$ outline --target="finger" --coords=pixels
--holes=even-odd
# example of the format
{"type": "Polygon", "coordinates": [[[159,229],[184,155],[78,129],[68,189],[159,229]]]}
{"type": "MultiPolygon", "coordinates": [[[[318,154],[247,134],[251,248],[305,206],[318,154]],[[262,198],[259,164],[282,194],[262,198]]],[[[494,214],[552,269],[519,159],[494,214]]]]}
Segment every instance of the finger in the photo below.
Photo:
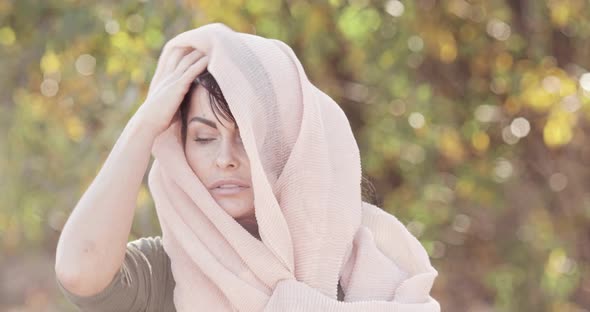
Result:
{"type": "Polygon", "coordinates": [[[209,57],[207,56],[203,56],[191,65],[188,68],[182,75],[180,79],[181,80],[191,82],[202,72],[204,71],[207,66],[209,61],[209,57]]]}
{"type": "Polygon", "coordinates": [[[158,92],[167,86],[173,81],[177,79],[172,75],[170,74],[165,77],[155,85],[154,86],[152,89],[151,87],[149,93],[156,93],[158,92]]]}
{"type": "Polygon", "coordinates": [[[184,56],[174,71],[169,73],[165,77],[153,90],[158,90],[174,81],[178,80],[178,78],[185,72],[188,67],[201,57],[202,57],[203,53],[197,50],[193,50],[184,56]]]}
{"type": "Polygon", "coordinates": [[[184,56],[177,66],[175,70],[175,74],[178,76],[182,75],[188,68],[200,58],[203,57],[203,53],[197,50],[194,50],[188,54],[184,56]]]}
{"type": "Polygon", "coordinates": [[[189,86],[200,73],[204,71],[208,64],[209,59],[208,56],[204,56],[194,63],[183,73],[181,77],[171,83],[177,88],[178,92],[185,94],[189,86]]]}
{"type": "Polygon", "coordinates": [[[190,52],[190,49],[187,47],[174,47],[167,57],[166,66],[166,75],[167,75],[173,72],[176,68],[178,64],[184,56],[190,52]]]}
{"type": "Polygon", "coordinates": [[[159,58],[156,70],[150,84],[150,92],[160,89],[164,85],[169,82],[170,76],[174,71],[176,65],[182,57],[186,53],[186,48],[181,48],[177,47],[169,46],[169,41],[165,46],[159,58]]]}

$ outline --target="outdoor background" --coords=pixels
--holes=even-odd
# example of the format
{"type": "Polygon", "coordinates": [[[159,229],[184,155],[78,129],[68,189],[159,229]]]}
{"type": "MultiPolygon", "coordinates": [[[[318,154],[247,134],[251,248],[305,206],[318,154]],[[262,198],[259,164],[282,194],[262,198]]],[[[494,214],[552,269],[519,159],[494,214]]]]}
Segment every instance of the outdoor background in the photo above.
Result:
{"type": "MultiPolygon", "coordinates": [[[[590,2],[585,0],[456,0],[204,1],[63,1],[0,0],[0,311],[75,311],[56,288],[53,269],[55,248],[63,223],[95,176],[129,118],[143,101],[163,44],[178,33],[211,22],[223,22],[236,30],[284,40],[294,49],[312,81],[340,104],[349,118],[361,150],[364,173],[375,185],[382,207],[399,218],[424,244],[439,275],[431,293],[446,311],[590,311],[590,30],[590,2]]],[[[142,187],[130,240],[160,233],[149,191],[142,187]]]]}

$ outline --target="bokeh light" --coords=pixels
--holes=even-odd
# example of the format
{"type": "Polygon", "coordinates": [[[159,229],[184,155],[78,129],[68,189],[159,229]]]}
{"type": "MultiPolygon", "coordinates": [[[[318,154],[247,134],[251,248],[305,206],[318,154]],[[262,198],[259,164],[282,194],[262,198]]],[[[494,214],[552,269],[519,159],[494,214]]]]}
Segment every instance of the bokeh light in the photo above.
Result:
{"type": "MultiPolygon", "coordinates": [[[[348,117],[361,154],[362,173],[373,183],[382,208],[397,217],[425,247],[439,273],[431,292],[445,311],[587,311],[590,306],[590,156],[590,40],[590,2],[579,0],[506,1],[428,0],[230,1],[124,1],[117,4],[87,0],[82,7],[73,1],[45,1],[0,1],[0,54],[4,76],[0,88],[3,99],[0,108],[0,169],[3,179],[0,188],[0,274],[6,282],[0,286],[0,311],[76,311],[55,288],[53,270],[56,243],[70,213],[98,173],[125,125],[144,102],[163,44],[180,32],[211,22],[222,22],[237,30],[281,40],[288,44],[300,59],[309,80],[336,101],[348,117]]],[[[129,239],[161,234],[145,179],[137,195],[135,217],[129,239]]]]}

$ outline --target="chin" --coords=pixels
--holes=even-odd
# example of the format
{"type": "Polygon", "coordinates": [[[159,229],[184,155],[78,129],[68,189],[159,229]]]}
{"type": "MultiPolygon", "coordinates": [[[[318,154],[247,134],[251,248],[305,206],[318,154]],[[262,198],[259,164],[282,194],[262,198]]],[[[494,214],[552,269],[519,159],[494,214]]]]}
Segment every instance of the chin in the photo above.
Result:
{"type": "Polygon", "coordinates": [[[225,211],[229,214],[232,218],[237,219],[254,213],[253,201],[249,200],[228,198],[217,198],[216,200],[219,205],[225,211]]]}

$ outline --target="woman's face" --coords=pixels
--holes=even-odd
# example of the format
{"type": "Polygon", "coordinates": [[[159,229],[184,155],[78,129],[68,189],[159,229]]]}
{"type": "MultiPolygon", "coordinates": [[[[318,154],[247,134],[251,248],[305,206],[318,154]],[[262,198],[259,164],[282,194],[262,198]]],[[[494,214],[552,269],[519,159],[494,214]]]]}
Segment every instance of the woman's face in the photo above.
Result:
{"type": "Polygon", "coordinates": [[[249,161],[240,137],[239,130],[231,121],[222,120],[224,124],[218,123],[211,109],[207,91],[199,84],[192,94],[188,115],[185,148],[186,158],[193,171],[204,184],[218,204],[230,215],[237,220],[254,217],[254,200],[249,161]]]}

